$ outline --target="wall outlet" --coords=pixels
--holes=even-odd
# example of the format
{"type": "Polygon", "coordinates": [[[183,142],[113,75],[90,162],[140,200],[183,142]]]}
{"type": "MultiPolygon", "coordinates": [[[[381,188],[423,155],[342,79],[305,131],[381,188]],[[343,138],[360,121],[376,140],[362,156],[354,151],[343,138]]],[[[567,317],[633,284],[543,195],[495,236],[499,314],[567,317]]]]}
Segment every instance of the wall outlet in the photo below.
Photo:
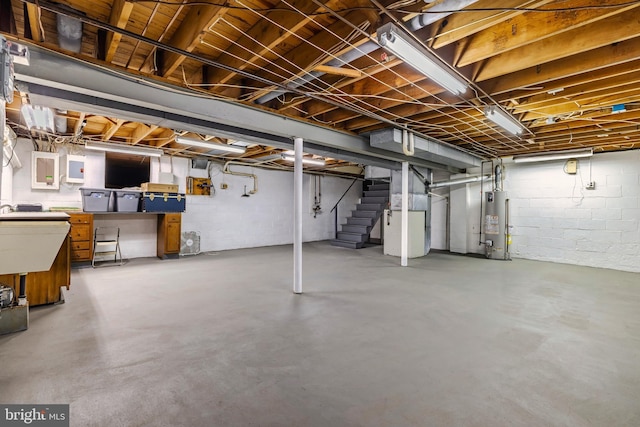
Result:
{"type": "Polygon", "coordinates": [[[223,182],[223,183],[220,184],[220,188],[222,189],[226,189],[228,188],[228,184],[223,182]]]}
{"type": "Polygon", "coordinates": [[[594,190],[596,187],[596,183],[593,181],[592,181],[588,183],[585,188],[589,190],[594,190]]]}

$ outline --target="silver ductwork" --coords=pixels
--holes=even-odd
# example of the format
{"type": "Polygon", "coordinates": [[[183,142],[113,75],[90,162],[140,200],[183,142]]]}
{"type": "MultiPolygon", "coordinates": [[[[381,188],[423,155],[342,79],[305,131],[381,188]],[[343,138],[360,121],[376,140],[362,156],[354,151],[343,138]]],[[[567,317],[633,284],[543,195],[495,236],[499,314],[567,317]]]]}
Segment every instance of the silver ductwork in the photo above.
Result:
{"type": "Polygon", "coordinates": [[[478,0],[446,0],[428,9],[429,13],[417,15],[406,24],[407,28],[414,32],[450,15],[456,11],[463,9],[477,1],[478,0]]]}
{"type": "MultiPolygon", "coordinates": [[[[434,139],[426,139],[420,136],[415,136],[413,145],[414,151],[413,157],[422,159],[438,163],[445,164],[464,169],[472,167],[479,167],[481,163],[480,158],[460,150],[452,146],[446,145],[434,139]]],[[[403,131],[396,128],[388,128],[372,132],[370,136],[370,144],[372,147],[379,148],[399,153],[403,153],[403,131]]]]}
{"type": "Polygon", "coordinates": [[[80,53],[82,44],[83,24],[80,20],[59,14],[57,16],[57,27],[59,46],[63,49],[65,49],[75,53],[80,53]]]}
{"type": "MultiPolygon", "coordinates": [[[[341,67],[374,51],[379,48],[378,44],[371,41],[369,41],[353,49],[330,61],[325,65],[333,67],[341,67]]],[[[317,71],[313,71],[289,83],[288,85],[292,90],[305,84],[322,76],[327,73],[317,71]]],[[[283,90],[277,90],[264,95],[255,101],[258,104],[264,104],[287,92],[283,90]]]]}

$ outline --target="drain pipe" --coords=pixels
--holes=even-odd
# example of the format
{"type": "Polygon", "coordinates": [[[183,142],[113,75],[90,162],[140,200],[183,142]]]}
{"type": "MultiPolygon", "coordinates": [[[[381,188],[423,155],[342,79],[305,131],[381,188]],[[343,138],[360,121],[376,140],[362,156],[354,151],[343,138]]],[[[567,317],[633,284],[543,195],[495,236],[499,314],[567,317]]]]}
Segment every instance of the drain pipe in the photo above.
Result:
{"type": "Polygon", "coordinates": [[[402,148],[404,155],[409,156],[413,156],[415,152],[414,134],[406,129],[403,129],[402,134],[402,148]]]}
{"type": "MultiPolygon", "coordinates": [[[[476,2],[478,0],[446,0],[429,8],[429,13],[419,15],[407,22],[406,26],[410,31],[414,32],[423,28],[443,18],[476,2]]],[[[368,41],[352,50],[348,51],[325,64],[332,67],[341,67],[358,59],[380,48],[376,42],[368,41]]],[[[288,84],[288,88],[295,89],[301,86],[321,77],[327,73],[314,71],[294,80],[288,84]]],[[[255,101],[258,104],[264,104],[287,92],[283,90],[278,90],[267,93],[255,101]]]]}
{"type": "Polygon", "coordinates": [[[429,187],[431,189],[446,187],[454,185],[471,183],[480,181],[486,178],[490,178],[492,176],[488,174],[484,175],[476,176],[454,179],[447,181],[442,181],[430,184],[429,187]]]}

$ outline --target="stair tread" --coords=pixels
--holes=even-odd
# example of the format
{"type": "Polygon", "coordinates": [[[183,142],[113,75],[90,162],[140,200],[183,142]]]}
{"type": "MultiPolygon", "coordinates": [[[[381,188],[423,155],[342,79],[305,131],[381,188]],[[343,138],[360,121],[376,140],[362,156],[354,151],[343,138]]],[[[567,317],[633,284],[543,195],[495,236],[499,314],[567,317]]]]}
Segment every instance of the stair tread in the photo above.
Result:
{"type": "Polygon", "coordinates": [[[334,239],[330,240],[330,245],[336,246],[354,249],[359,249],[363,247],[363,243],[359,242],[347,241],[339,239],[334,239]]]}

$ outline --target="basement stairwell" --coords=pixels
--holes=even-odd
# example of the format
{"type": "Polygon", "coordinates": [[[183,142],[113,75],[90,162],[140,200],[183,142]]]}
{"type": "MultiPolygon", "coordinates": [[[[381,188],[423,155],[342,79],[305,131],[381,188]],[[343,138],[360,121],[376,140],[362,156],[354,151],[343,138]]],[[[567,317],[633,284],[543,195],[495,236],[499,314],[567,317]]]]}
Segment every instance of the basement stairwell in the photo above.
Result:
{"type": "Polygon", "coordinates": [[[355,210],[351,211],[351,216],[347,218],[346,224],[341,224],[341,230],[336,232],[336,238],[330,241],[331,245],[355,249],[362,248],[369,238],[372,229],[381,216],[384,210],[388,206],[389,200],[389,183],[377,183],[369,185],[355,210]]]}

